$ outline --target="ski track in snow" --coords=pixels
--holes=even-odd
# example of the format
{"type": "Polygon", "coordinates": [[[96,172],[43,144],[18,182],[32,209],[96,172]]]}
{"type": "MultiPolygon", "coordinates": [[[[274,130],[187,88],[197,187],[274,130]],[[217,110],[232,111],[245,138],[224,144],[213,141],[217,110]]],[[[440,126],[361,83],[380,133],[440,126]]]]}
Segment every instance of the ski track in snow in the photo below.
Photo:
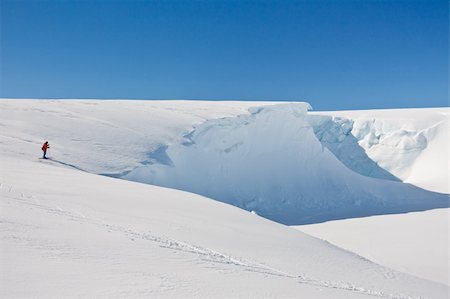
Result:
{"type": "MultiPolygon", "coordinates": [[[[368,289],[354,284],[350,282],[334,281],[326,281],[310,277],[306,273],[297,274],[289,273],[263,264],[252,260],[233,256],[208,248],[163,236],[158,236],[150,231],[146,232],[140,232],[128,227],[107,223],[101,220],[87,217],[81,213],[74,211],[65,210],[57,205],[52,207],[42,203],[44,201],[31,194],[27,194],[11,186],[0,183],[0,193],[2,197],[14,200],[22,204],[45,211],[45,212],[63,217],[70,221],[77,221],[81,223],[88,223],[106,230],[120,233],[132,240],[139,239],[156,243],[161,248],[180,251],[184,253],[195,255],[197,260],[218,264],[222,264],[241,268],[245,271],[253,272],[259,274],[282,277],[288,279],[292,279],[301,284],[306,284],[319,287],[337,289],[345,291],[354,292],[375,297],[397,299],[420,299],[423,297],[414,297],[395,294],[389,294],[382,291],[368,289]]],[[[390,279],[395,279],[395,274],[386,268],[385,276],[390,279]]],[[[5,219],[1,219],[0,223],[5,225],[9,221],[5,219]]]]}
{"type": "MultiPolygon", "coordinates": [[[[49,139],[55,147],[51,152],[56,160],[41,160],[37,162],[58,167],[118,177],[124,176],[140,167],[173,167],[171,149],[183,146],[183,152],[196,147],[207,149],[195,135],[208,132],[215,137],[205,141],[207,146],[216,145],[223,151],[223,156],[231,156],[241,153],[245,157],[253,150],[252,141],[247,149],[248,133],[220,147],[212,141],[222,140],[207,130],[204,123],[216,123],[215,129],[226,129],[229,124],[221,118],[243,119],[248,113],[261,116],[265,108],[252,108],[248,111],[249,103],[233,103],[214,108],[203,103],[170,102],[178,107],[165,107],[166,103],[127,102],[47,101],[2,101],[2,119],[0,125],[6,129],[0,144],[4,149],[14,147],[15,151],[5,150],[5,155],[29,161],[35,160],[42,138],[49,139]],[[126,151],[116,146],[116,138],[133,145],[126,151]],[[44,126],[34,124],[42,124],[41,117],[46,119],[44,126]],[[87,105],[99,108],[85,109],[87,105]],[[16,122],[25,118],[27,122],[16,122]]],[[[28,215],[52,219],[57,224],[85,224],[97,230],[92,233],[113,232],[119,242],[139,241],[137,245],[159,250],[162,257],[169,260],[178,252],[189,265],[218,272],[229,271],[238,274],[237,279],[244,273],[255,273],[254,277],[272,277],[293,286],[305,285],[302,289],[314,288],[332,294],[337,290],[342,290],[344,295],[350,297],[412,298],[437,297],[423,293],[420,288],[411,296],[406,295],[415,288],[413,279],[405,280],[406,284],[402,285],[402,275],[396,271],[407,272],[403,269],[375,268],[370,274],[382,279],[380,284],[353,276],[345,276],[345,266],[331,272],[324,263],[319,270],[306,264],[299,267],[280,266],[285,263],[243,250],[226,249],[197,237],[191,240],[188,235],[173,233],[171,226],[159,229],[148,226],[140,227],[140,223],[115,221],[119,215],[106,222],[107,215],[101,213],[99,209],[86,211],[74,202],[60,203],[58,199],[63,198],[66,193],[57,193],[60,197],[41,195],[34,185],[5,181],[0,183],[1,206],[12,204],[12,213],[0,213],[0,227],[5,241],[20,242],[20,249],[31,247],[47,258],[65,256],[71,259],[87,260],[101,258],[89,247],[80,246],[81,237],[74,242],[60,238],[65,231],[59,228],[57,240],[45,222],[30,220],[16,213],[35,210],[28,215]],[[50,234],[35,237],[33,231],[50,234]],[[403,288],[391,287],[398,280],[403,288]],[[383,275],[388,285],[383,285],[383,275]]],[[[448,165],[447,135],[448,131],[448,108],[380,111],[349,111],[308,113],[307,120],[318,120],[307,126],[298,126],[298,130],[313,129],[310,140],[319,141],[314,154],[323,154],[329,151],[349,169],[365,176],[386,178],[386,174],[378,166],[404,181],[437,192],[448,192],[448,173],[442,165],[448,165]]],[[[265,215],[252,205],[258,205],[256,192],[243,192],[237,189],[238,198],[249,197],[249,210],[265,215]]],[[[230,173],[225,164],[216,166],[225,177],[230,173]]],[[[340,189],[344,193],[352,193],[345,183],[340,189]]],[[[265,172],[252,167],[246,167],[253,170],[252,175],[265,172]]],[[[284,132],[288,129],[281,126],[275,133],[284,132]]],[[[17,276],[15,283],[24,281],[23,276],[17,276]]],[[[425,222],[426,233],[434,233],[425,222]]],[[[365,203],[358,200],[351,204],[358,206],[365,203]]],[[[380,247],[393,246],[382,241],[380,247]]],[[[307,159],[303,165],[309,166],[312,159],[307,159]]],[[[327,213],[315,215],[327,219],[327,213]]],[[[180,162],[190,161],[192,157],[188,156],[180,162]]],[[[126,265],[127,259],[115,262],[126,265]]],[[[284,117],[279,124],[289,123],[284,117]]],[[[278,146],[288,151],[291,146],[278,146]]],[[[266,135],[265,126],[258,126],[266,135]]],[[[139,268],[135,273],[146,275],[139,268]]],[[[127,244],[131,250],[140,248],[127,244]]],[[[287,193],[283,191],[280,197],[285,198],[287,193]]],[[[196,284],[191,291],[197,294],[196,284]]],[[[247,184],[247,186],[257,186],[265,184],[247,184]]],[[[404,192],[397,192],[391,199],[404,192]]],[[[426,286],[432,294],[432,287],[426,286]]],[[[241,126],[249,126],[248,121],[241,126]]],[[[270,208],[266,216],[273,212],[270,208]]],[[[22,257],[16,254],[17,261],[22,257]]]]}

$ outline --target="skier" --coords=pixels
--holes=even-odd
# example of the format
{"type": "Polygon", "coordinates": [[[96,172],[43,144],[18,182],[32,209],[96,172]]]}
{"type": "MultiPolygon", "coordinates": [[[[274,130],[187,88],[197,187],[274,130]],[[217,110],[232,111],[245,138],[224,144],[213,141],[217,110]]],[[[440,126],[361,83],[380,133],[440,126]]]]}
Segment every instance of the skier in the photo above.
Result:
{"type": "Polygon", "coordinates": [[[47,159],[46,155],[48,147],[49,149],[50,147],[50,146],[47,140],[43,145],[41,149],[42,149],[43,153],[43,159],[47,159]]]}

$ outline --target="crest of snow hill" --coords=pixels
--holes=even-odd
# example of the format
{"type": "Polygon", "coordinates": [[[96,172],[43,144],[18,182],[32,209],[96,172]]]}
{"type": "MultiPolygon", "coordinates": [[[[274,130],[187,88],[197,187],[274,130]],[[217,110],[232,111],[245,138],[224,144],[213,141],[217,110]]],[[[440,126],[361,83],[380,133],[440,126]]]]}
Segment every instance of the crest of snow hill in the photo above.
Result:
{"type": "Polygon", "coordinates": [[[296,103],[250,108],[250,114],[205,121],[185,136],[183,142],[158,148],[154,153],[152,163],[140,166],[122,177],[126,179],[159,185],[193,192],[252,211],[267,218],[286,224],[303,224],[343,218],[415,211],[449,206],[448,195],[424,190],[415,186],[401,182],[411,171],[411,163],[427,145],[427,132],[412,132],[381,127],[373,121],[354,122],[348,119],[323,115],[308,115],[308,103],[296,103]],[[381,160],[385,163],[384,168],[367,155],[371,147],[375,157],[386,154],[386,145],[398,166],[390,171],[385,170],[395,162],[387,158],[381,160]]]}
{"type": "MultiPolygon", "coordinates": [[[[296,230],[195,194],[108,178],[90,173],[104,174],[196,192],[287,224],[300,224],[341,218],[448,207],[448,194],[427,191],[403,182],[407,181],[430,190],[448,193],[448,108],[369,111],[309,112],[307,103],[275,105],[271,103],[183,101],[15,100],[0,100],[0,148],[0,196],[2,253],[0,259],[4,276],[0,288],[0,297],[122,297],[201,298],[228,297],[259,298],[263,297],[346,298],[378,297],[389,298],[447,298],[448,286],[392,270],[296,230]],[[43,140],[51,142],[50,160],[37,159],[43,140]],[[247,109],[256,104],[264,107],[247,109]]],[[[412,247],[424,240],[419,235],[431,232],[439,239],[445,234],[402,220],[400,231],[409,231],[417,240],[412,247]]],[[[383,240],[375,244],[381,248],[396,246],[386,233],[379,233],[383,240]]],[[[386,229],[385,220],[375,219],[377,229],[386,229]]]]}

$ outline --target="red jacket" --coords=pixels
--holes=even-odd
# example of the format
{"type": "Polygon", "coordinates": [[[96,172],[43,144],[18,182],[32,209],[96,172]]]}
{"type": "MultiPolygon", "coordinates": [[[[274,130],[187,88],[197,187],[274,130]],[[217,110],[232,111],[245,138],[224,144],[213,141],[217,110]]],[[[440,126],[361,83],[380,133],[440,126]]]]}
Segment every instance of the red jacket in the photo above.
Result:
{"type": "Polygon", "coordinates": [[[49,148],[49,146],[48,142],[45,142],[42,147],[42,150],[45,151],[49,148]]]}

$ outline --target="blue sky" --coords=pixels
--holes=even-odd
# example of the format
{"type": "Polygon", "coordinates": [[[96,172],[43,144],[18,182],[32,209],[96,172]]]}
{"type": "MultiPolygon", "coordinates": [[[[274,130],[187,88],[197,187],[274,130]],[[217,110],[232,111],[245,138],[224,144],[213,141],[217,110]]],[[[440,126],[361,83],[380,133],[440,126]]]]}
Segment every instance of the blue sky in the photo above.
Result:
{"type": "Polygon", "coordinates": [[[1,0],[1,76],[0,97],[29,98],[96,98],[285,100],[307,100],[317,110],[448,106],[449,30],[449,5],[447,0],[409,1],[130,1],[39,1],[1,0]]]}

